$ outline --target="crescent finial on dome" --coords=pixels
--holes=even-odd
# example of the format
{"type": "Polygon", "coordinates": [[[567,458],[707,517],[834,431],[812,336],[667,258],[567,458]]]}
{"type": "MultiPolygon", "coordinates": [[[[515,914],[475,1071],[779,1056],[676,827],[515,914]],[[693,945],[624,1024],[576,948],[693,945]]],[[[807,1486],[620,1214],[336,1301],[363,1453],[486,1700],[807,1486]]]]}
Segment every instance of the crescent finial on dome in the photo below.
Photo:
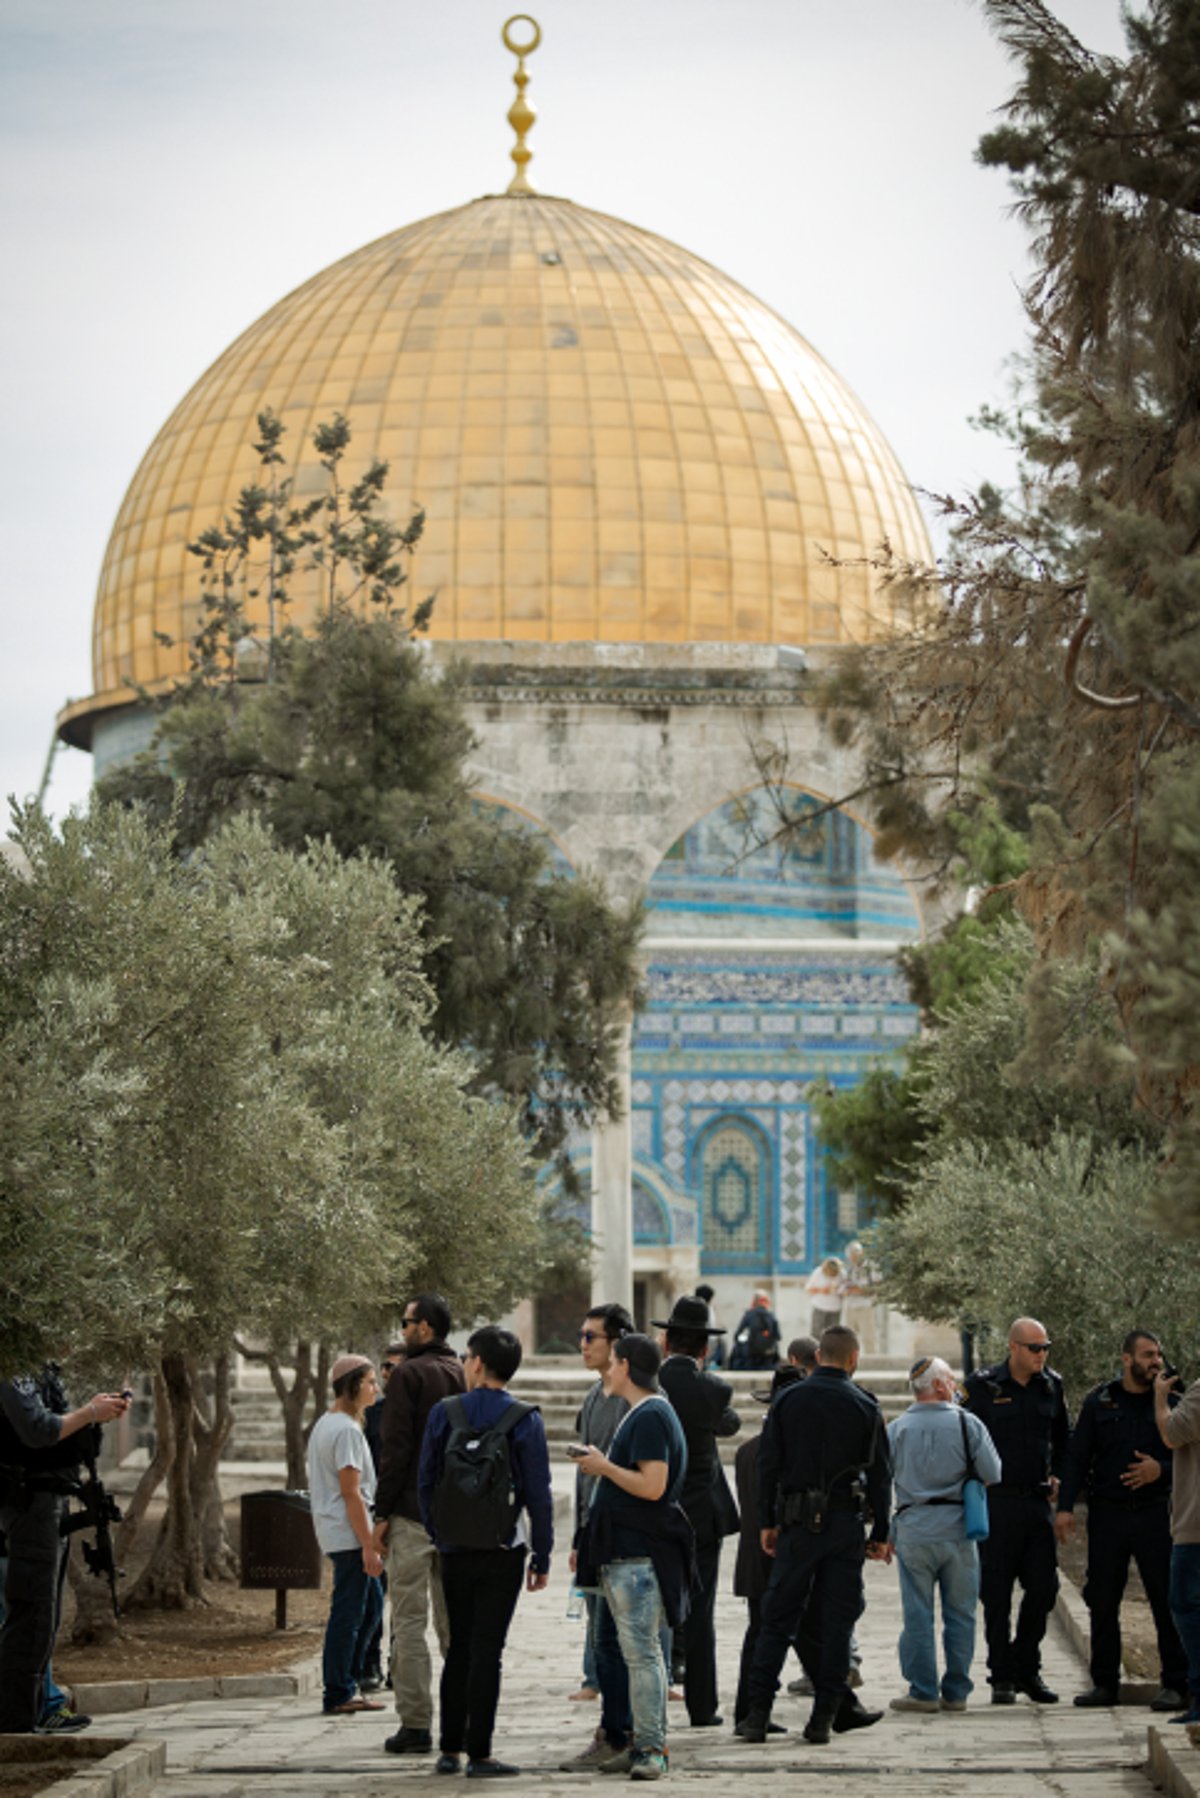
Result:
{"type": "Polygon", "coordinates": [[[514,79],[518,94],[506,116],[517,137],[517,141],[510,154],[517,169],[506,191],[509,196],[532,196],[537,192],[530,183],[526,171],[533,154],[524,141],[536,120],[536,112],[526,98],[524,91],[530,78],[525,69],[525,58],[537,48],[541,40],[541,27],[529,14],[515,14],[507,20],[502,29],[502,39],[506,48],[519,59],[514,79]],[[527,25],[532,33],[525,42],[517,42],[512,35],[512,27],[527,25]]]}

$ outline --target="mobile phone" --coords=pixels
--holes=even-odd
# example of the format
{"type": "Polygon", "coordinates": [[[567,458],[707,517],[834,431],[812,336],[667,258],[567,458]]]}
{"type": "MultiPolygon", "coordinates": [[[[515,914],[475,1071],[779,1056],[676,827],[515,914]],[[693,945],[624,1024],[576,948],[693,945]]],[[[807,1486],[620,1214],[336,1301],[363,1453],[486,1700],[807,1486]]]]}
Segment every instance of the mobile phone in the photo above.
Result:
{"type": "Polygon", "coordinates": [[[584,1458],[589,1451],[588,1446],[578,1443],[571,1443],[566,1446],[566,1452],[569,1457],[576,1460],[584,1458]]]}

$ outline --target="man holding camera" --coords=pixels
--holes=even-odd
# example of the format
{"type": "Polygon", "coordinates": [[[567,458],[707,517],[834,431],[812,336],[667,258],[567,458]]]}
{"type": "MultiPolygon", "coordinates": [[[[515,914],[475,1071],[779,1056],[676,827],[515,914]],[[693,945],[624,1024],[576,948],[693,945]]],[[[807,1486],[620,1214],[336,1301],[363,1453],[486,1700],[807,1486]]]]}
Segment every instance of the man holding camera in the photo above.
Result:
{"type": "Polygon", "coordinates": [[[4,1621],[0,1629],[0,1733],[31,1733],[38,1727],[47,1672],[57,1631],[66,1561],[62,1528],[68,1496],[79,1489],[78,1472],[89,1449],[96,1452],[100,1425],[126,1413],[131,1399],[125,1394],[99,1393],[82,1406],[71,1410],[57,1366],[49,1364],[36,1376],[23,1375],[0,1383],[0,1532],[6,1537],[8,1554],[4,1621]]]}
{"type": "Polygon", "coordinates": [[[814,1706],[803,1735],[812,1743],[828,1743],[832,1733],[877,1723],[882,1713],[865,1710],[848,1687],[851,1633],[864,1605],[863,1557],[889,1561],[890,1455],[877,1400],[852,1382],[860,1354],[857,1334],[845,1325],[833,1325],[820,1338],[816,1368],[808,1378],[781,1391],[768,1411],[759,1453],[759,1517],[762,1548],[775,1562],[762,1607],[758,1641],[748,1682],[750,1707],[741,1727],[743,1740],[765,1741],[780,1671],[811,1601],[810,1632],[821,1641],[814,1679],[814,1706]],[[864,1547],[863,1526],[865,1506],[871,1513],[871,1535],[864,1547]]]}

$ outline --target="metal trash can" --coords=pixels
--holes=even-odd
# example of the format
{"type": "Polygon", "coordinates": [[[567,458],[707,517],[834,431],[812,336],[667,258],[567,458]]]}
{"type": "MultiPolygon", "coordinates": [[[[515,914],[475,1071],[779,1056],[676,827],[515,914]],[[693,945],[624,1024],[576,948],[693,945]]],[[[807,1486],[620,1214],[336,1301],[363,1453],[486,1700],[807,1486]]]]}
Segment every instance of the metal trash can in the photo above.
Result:
{"type": "Polygon", "coordinates": [[[287,1623],[286,1606],[288,1589],[315,1590],[320,1588],[324,1560],[313,1529],[309,1494],[303,1491],[268,1490],[244,1494],[241,1499],[241,1588],[246,1589],[273,1589],[276,1594],[276,1628],[283,1629],[287,1623]]]}

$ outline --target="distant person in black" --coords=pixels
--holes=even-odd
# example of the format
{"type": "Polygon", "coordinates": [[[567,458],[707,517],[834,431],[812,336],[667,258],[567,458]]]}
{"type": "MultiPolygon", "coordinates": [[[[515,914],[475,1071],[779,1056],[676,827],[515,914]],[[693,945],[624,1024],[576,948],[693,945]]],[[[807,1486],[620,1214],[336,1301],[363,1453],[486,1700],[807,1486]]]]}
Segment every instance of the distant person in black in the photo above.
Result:
{"type": "Polygon", "coordinates": [[[1074,1697],[1075,1706],[1098,1707],[1118,1704],[1121,1654],[1120,1609],[1131,1557],[1136,1563],[1156,1625],[1163,1686],[1149,1707],[1156,1712],[1183,1711],[1188,1705],[1187,1657],[1171,1615],[1168,1595],[1171,1552],[1170,1504],[1173,1454],[1164,1445],[1155,1420],[1154,1382],[1165,1361],[1158,1337],[1136,1328],[1122,1342],[1122,1376],[1103,1383],[1086,1396],[1072,1435],[1066,1469],[1058,1497],[1056,1536],[1061,1545],[1075,1533],[1074,1507],[1081,1494],[1087,1499],[1087,1574],[1084,1594],[1091,1621],[1090,1689],[1074,1697]]]}
{"type": "Polygon", "coordinates": [[[792,1339],[787,1347],[787,1363],[791,1366],[797,1368],[804,1377],[813,1371],[817,1363],[818,1342],[814,1337],[806,1335],[792,1339]]]}
{"type": "Polygon", "coordinates": [[[1013,1704],[1019,1690],[1038,1703],[1055,1703],[1058,1697],[1041,1678],[1041,1644],[1058,1592],[1053,1508],[1065,1470],[1070,1426],[1060,1377],[1045,1365],[1051,1344],[1042,1323],[1024,1316],[1010,1326],[1007,1361],[974,1373],[967,1383],[966,1407],[983,1420],[1002,1459],[1001,1481],[987,1488],[990,1534],[980,1546],[981,1588],[993,1704],[1013,1704]],[[1013,1588],[1018,1580],[1024,1590],[1014,1635],[1010,1634],[1013,1588]]]}
{"type": "Polygon", "coordinates": [[[778,1361],[781,1332],[778,1321],[770,1305],[770,1294],[762,1289],[754,1291],[751,1307],[744,1312],[735,1332],[729,1366],[735,1370],[773,1368],[778,1361]]]}
{"type": "Polygon", "coordinates": [[[759,1454],[759,1515],[761,1547],[776,1561],[762,1606],[758,1641],[749,1678],[750,1707],[740,1730],[745,1741],[765,1741],[781,1669],[819,1580],[814,1635],[820,1638],[813,1710],[803,1734],[812,1743],[828,1743],[831,1733],[877,1723],[883,1712],[865,1710],[848,1687],[851,1633],[864,1607],[863,1556],[890,1562],[889,1527],[891,1469],[886,1433],[877,1401],[851,1381],[859,1359],[859,1338],[848,1326],[834,1325],[822,1333],[815,1372],[779,1395],[767,1414],[759,1454]],[[872,1517],[870,1540],[863,1544],[864,1496],[872,1517]]]}
{"type": "MultiPolygon", "coordinates": [[[[734,1733],[740,1735],[749,1707],[749,1679],[759,1632],[762,1603],[775,1561],[763,1549],[760,1536],[758,1466],[761,1433],[740,1443],[735,1460],[735,1476],[740,1517],[740,1535],[733,1582],[734,1595],[748,1600],[748,1618],[741,1653],[737,1693],[734,1708],[734,1733]]],[[[751,1395],[757,1403],[769,1404],[787,1387],[806,1377],[798,1366],[786,1362],[775,1369],[769,1391],[756,1391],[751,1395]]],[[[770,1733],[783,1733],[780,1726],[771,1724],[770,1733]]]]}
{"type": "Polygon", "coordinates": [[[681,1423],[687,1448],[687,1472],[679,1500],[693,1528],[700,1585],[692,1593],[690,1610],[680,1629],[684,1668],[684,1694],[690,1723],[694,1728],[719,1726],[714,1614],[722,1538],[738,1529],[738,1514],[720,1461],[717,1440],[737,1435],[741,1420],[732,1407],[733,1387],[703,1367],[711,1338],[725,1334],[713,1324],[707,1303],[698,1297],[680,1296],[666,1321],[652,1320],[653,1328],[663,1330],[666,1355],[659,1372],[659,1384],[681,1423]]]}

